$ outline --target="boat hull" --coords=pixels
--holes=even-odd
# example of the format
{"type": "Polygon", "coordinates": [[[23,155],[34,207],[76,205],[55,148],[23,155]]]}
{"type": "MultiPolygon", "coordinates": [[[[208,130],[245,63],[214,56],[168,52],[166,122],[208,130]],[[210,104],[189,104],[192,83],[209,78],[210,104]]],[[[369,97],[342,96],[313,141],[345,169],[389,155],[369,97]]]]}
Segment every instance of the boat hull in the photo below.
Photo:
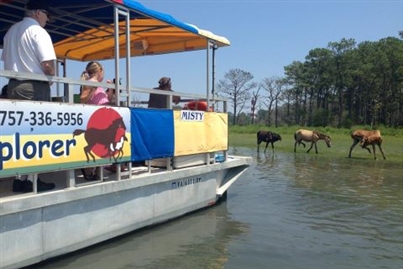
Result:
{"type": "MultiPolygon", "coordinates": [[[[0,208],[0,220],[1,224],[0,245],[1,256],[0,267],[5,269],[22,267],[77,250],[138,229],[170,220],[199,209],[214,205],[221,196],[226,193],[226,189],[247,169],[251,162],[251,158],[235,157],[226,162],[181,169],[171,171],[167,170],[153,173],[139,173],[127,179],[117,181],[113,180],[105,182],[62,189],[50,192],[33,195],[21,195],[7,199],[3,199],[0,208]]],[[[63,172],[52,173],[51,178],[63,178],[63,172]]]]}

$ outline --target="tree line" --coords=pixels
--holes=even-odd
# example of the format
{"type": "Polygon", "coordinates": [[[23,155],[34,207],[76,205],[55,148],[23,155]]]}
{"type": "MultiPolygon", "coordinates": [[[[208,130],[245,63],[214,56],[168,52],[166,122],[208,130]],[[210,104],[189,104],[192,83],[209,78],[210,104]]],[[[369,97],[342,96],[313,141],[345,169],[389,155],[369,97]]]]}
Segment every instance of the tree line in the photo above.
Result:
{"type": "Polygon", "coordinates": [[[241,125],[254,123],[278,126],[283,125],[318,126],[328,126],[349,128],[354,125],[363,125],[395,127],[403,126],[403,40],[391,36],[374,42],[367,41],[357,44],[354,39],[343,39],[338,42],[329,42],[327,48],[317,48],[310,50],[304,61],[295,61],[284,67],[284,77],[273,76],[265,78],[260,82],[255,82],[252,73],[239,69],[231,69],[216,85],[216,91],[217,95],[228,98],[229,102],[233,109],[230,113],[232,123],[241,125]]]}

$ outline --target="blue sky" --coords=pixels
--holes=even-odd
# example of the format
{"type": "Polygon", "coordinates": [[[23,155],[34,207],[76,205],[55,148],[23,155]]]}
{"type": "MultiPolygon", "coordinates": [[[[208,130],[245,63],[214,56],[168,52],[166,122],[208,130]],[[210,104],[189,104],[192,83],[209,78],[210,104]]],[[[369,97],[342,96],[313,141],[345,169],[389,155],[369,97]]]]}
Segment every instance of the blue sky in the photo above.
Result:
{"type": "MultiPolygon", "coordinates": [[[[297,0],[289,1],[285,0],[237,1],[223,1],[217,0],[205,1],[188,0],[184,1],[141,1],[145,6],[170,14],[182,21],[195,24],[199,27],[227,37],[231,43],[230,47],[219,49],[217,53],[216,74],[217,79],[223,78],[224,74],[235,67],[252,73],[256,82],[260,82],[264,77],[280,76],[284,75],[284,67],[296,60],[302,61],[311,49],[326,47],[329,42],[336,42],[344,38],[354,38],[358,43],[364,41],[375,41],[390,36],[399,38],[398,31],[403,30],[403,0],[395,1],[382,0],[372,1],[338,0],[334,1],[324,0],[309,1],[297,0]]],[[[164,74],[172,76],[174,85],[178,85],[180,90],[194,87],[192,79],[195,75],[190,68],[185,68],[178,72],[170,66],[164,74]]],[[[200,59],[203,61],[204,53],[200,59]]]]}
{"type": "MultiPolygon", "coordinates": [[[[231,69],[238,68],[251,73],[254,77],[254,81],[259,82],[268,77],[284,75],[284,66],[288,65],[295,61],[302,61],[311,49],[327,47],[328,42],[337,42],[344,38],[353,38],[359,43],[363,41],[375,41],[388,37],[399,37],[398,32],[403,30],[403,0],[358,1],[354,0],[316,0],[309,1],[299,0],[223,1],[219,0],[203,1],[192,0],[164,1],[139,1],[146,7],[171,15],[181,21],[193,24],[229,39],[232,46],[218,49],[216,60],[216,80],[222,79],[225,73],[231,69]]],[[[172,77],[174,91],[185,92],[204,93],[206,88],[206,81],[205,52],[187,52],[160,56],[137,57],[132,59],[132,85],[142,87],[155,87],[160,77],[165,76],[172,77]]],[[[87,63],[69,62],[67,76],[79,78],[81,72],[87,63]]],[[[114,78],[113,62],[103,62],[106,70],[106,78],[114,78]]]]}

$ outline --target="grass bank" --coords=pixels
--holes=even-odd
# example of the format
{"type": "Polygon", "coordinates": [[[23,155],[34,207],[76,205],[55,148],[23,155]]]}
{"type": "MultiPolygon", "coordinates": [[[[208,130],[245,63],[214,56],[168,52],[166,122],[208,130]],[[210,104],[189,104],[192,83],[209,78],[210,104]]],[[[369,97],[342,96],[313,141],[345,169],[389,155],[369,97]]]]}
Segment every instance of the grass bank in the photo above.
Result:
{"type": "MultiPolygon", "coordinates": [[[[256,134],[257,130],[268,130],[282,135],[282,141],[276,142],[274,144],[275,151],[286,152],[293,152],[294,148],[294,132],[301,127],[295,126],[275,128],[270,128],[263,126],[249,125],[251,126],[231,126],[229,129],[229,142],[230,146],[239,147],[257,147],[256,134]]],[[[332,148],[327,148],[324,141],[318,141],[318,152],[324,156],[343,157],[347,157],[353,141],[350,136],[350,132],[355,129],[365,129],[370,130],[369,126],[356,126],[351,129],[339,129],[330,127],[316,128],[306,128],[312,130],[316,130],[328,134],[332,139],[332,148]]],[[[383,141],[382,147],[387,159],[394,162],[403,162],[403,129],[381,128],[376,128],[381,130],[383,141]]],[[[362,149],[357,144],[352,153],[352,158],[373,159],[373,155],[362,149]]],[[[310,143],[307,143],[307,148],[304,149],[302,145],[297,147],[297,152],[305,152],[310,147],[310,143]]],[[[378,148],[376,147],[377,156],[379,160],[382,160],[382,156],[378,148]]],[[[266,143],[260,144],[260,151],[263,152],[266,143]]],[[[271,153],[271,145],[269,144],[267,154],[271,153]]],[[[315,154],[314,147],[309,154],[315,154]]],[[[371,150],[372,152],[372,146],[370,146],[371,150]]]]}

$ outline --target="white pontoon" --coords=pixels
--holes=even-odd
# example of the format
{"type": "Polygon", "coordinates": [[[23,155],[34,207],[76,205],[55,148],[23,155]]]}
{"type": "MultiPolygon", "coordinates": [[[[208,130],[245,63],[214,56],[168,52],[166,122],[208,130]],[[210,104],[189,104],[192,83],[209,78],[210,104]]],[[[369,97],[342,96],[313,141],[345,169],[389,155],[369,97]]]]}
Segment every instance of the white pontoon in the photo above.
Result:
{"type": "MultiPolygon", "coordinates": [[[[227,106],[226,100],[212,95],[210,90],[214,50],[229,45],[229,41],[225,38],[177,20],[171,16],[146,8],[136,1],[128,0],[49,0],[55,20],[46,27],[52,37],[59,63],[59,72],[64,74],[70,60],[81,61],[115,59],[115,78],[126,77],[126,83],[121,84],[92,83],[66,77],[62,75],[51,77],[0,70],[1,79],[32,79],[53,82],[59,93],[54,102],[33,102],[2,99],[0,103],[0,268],[19,268],[86,247],[140,228],[167,221],[196,210],[213,205],[226,194],[227,190],[251,164],[251,157],[228,156],[228,117],[225,111],[227,106]],[[132,87],[130,78],[131,70],[130,58],[198,50],[206,50],[206,69],[197,71],[206,73],[206,95],[174,92],[185,100],[203,100],[209,108],[221,102],[224,112],[172,109],[172,92],[132,87]],[[116,89],[118,106],[93,106],[74,103],[74,91],[82,84],[116,89]],[[12,193],[13,178],[20,176],[29,176],[36,183],[38,173],[42,181],[55,183],[55,189],[38,193],[36,187],[29,193],[12,193]],[[153,109],[133,107],[132,93],[162,94],[167,97],[167,109],[153,109]],[[98,168],[100,181],[85,181],[80,170],[90,167],[104,167],[116,164],[117,172],[113,173],[98,168]],[[119,63],[123,60],[126,64],[122,71],[119,63]]],[[[23,17],[25,0],[0,1],[0,49],[5,34],[9,27],[23,17]]]]}

